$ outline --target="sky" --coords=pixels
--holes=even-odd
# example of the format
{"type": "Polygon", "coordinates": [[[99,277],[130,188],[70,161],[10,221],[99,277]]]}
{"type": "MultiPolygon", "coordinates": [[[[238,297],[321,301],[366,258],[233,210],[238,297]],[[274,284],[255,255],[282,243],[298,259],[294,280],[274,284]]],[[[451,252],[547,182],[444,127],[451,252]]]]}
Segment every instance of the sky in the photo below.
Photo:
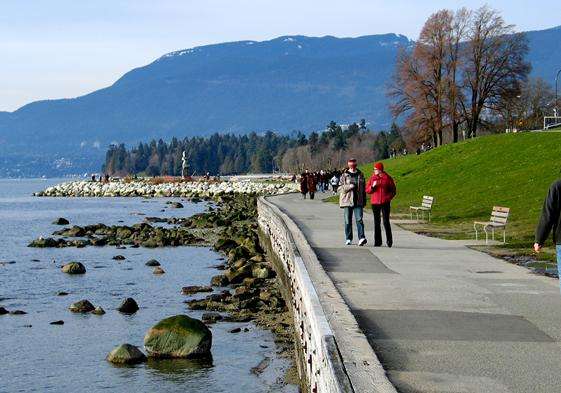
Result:
{"type": "Polygon", "coordinates": [[[42,99],[66,98],[75,97],[110,85],[129,70],[149,63],[168,52],[207,44],[243,40],[265,40],[285,35],[295,35],[352,37],[371,34],[398,33],[415,39],[426,19],[434,12],[442,8],[455,9],[465,6],[473,9],[488,3],[501,12],[508,23],[515,24],[520,31],[545,29],[561,24],[561,0],[516,1],[496,0],[491,1],[381,0],[167,0],[103,0],[87,1],[65,0],[0,0],[0,111],[13,111],[27,103],[42,99]]]}

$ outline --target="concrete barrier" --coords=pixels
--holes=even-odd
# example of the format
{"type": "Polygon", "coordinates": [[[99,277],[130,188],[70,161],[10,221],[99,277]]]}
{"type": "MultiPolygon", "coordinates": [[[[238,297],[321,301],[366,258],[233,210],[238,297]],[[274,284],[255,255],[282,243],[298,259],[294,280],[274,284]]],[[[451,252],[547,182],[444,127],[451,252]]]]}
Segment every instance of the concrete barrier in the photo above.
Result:
{"type": "Polygon", "coordinates": [[[305,376],[311,392],[343,392],[396,393],[396,389],[389,380],[378,358],[343,298],[321,265],[315,253],[300,229],[293,220],[268,199],[274,201],[274,197],[259,197],[258,202],[258,220],[260,229],[265,236],[284,273],[284,283],[288,290],[296,326],[300,335],[299,343],[301,359],[300,369],[305,376]]]}
{"type": "Polygon", "coordinates": [[[284,271],[280,272],[288,292],[297,335],[299,339],[297,344],[300,361],[299,370],[308,390],[313,393],[339,393],[354,392],[342,361],[335,337],[325,315],[317,293],[289,229],[278,213],[277,208],[263,198],[258,198],[258,219],[260,230],[268,239],[268,245],[284,271]]]}

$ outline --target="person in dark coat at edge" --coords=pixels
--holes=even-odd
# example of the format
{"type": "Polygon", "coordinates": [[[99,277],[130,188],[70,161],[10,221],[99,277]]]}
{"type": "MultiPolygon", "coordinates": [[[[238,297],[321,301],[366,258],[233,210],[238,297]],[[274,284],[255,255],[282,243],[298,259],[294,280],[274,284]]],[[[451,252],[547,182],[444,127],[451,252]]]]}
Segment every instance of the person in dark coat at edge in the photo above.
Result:
{"type": "Polygon", "coordinates": [[[308,192],[310,196],[310,199],[313,200],[315,195],[316,189],[317,179],[316,174],[311,173],[313,174],[308,174],[307,179],[307,186],[308,192]]]}
{"type": "Polygon", "coordinates": [[[364,246],[367,242],[364,231],[363,214],[363,209],[366,203],[365,180],[363,173],[357,167],[357,163],[356,159],[352,158],[347,162],[348,167],[341,175],[339,181],[339,206],[344,209],[344,216],[346,245],[351,245],[353,237],[352,224],[353,215],[354,215],[359,239],[358,246],[364,246]]]}
{"type": "Polygon", "coordinates": [[[543,206],[540,220],[536,230],[536,235],[534,247],[535,252],[539,253],[541,250],[550,233],[553,232],[553,239],[556,246],[557,262],[559,277],[561,277],[561,180],[558,180],[551,185],[543,206]]]}
{"type": "Polygon", "coordinates": [[[392,247],[393,243],[393,239],[390,221],[390,208],[391,200],[396,196],[396,188],[395,183],[391,176],[385,172],[383,163],[379,162],[374,164],[374,172],[370,178],[366,186],[366,192],[371,195],[371,202],[374,218],[374,246],[378,247],[382,245],[381,223],[381,215],[383,221],[386,237],[386,243],[388,247],[392,247]]]}
{"type": "Polygon", "coordinates": [[[306,195],[308,192],[308,177],[309,175],[308,170],[306,170],[301,174],[300,179],[300,191],[303,197],[303,199],[306,199],[306,195]]]}

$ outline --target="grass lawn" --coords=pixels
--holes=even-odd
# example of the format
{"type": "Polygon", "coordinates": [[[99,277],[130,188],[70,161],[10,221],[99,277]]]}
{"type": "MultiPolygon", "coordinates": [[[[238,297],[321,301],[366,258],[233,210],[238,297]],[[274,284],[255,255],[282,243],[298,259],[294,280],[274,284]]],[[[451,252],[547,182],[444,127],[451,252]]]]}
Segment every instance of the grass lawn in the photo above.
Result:
{"type": "MultiPolygon", "coordinates": [[[[427,232],[435,236],[447,238],[473,238],[473,221],[487,221],[494,205],[511,208],[507,233],[508,249],[528,252],[533,242],[534,232],[548,188],[553,181],[561,176],[561,133],[529,132],[528,133],[504,134],[482,137],[455,144],[446,145],[420,155],[412,155],[384,161],[387,172],[395,179],[397,186],[397,195],[392,205],[392,212],[398,214],[409,214],[409,205],[419,205],[423,195],[435,196],[432,224],[409,228],[418,232],[427,232]]],[[[372,163],[360,167],[367,177],[372,173],[372,163]]],[[[541,258],[552,259],[552,252],[543,254],[541,258]]]]}

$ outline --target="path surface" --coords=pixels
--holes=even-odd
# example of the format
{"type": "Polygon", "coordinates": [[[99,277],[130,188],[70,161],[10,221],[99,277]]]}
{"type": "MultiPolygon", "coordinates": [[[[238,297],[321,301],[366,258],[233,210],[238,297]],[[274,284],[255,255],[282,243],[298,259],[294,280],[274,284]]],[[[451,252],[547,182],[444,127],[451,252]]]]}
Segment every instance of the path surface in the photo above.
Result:
{"type": "Polygon", "coordinates": [[[468,248],[458,241],[449,241],[417,235],[394,226],[394,248],[372,248],[372,213],[365,210],[365,221],[369,243],[366,247],[344,246],[342,211],[335,204],[300,199],[298,193],[267,198],[295,221],[316,253],[321,263],[347,303],[397,389],[402,392],[561,392],[561,298],[557,280],[532,274],[527,270],[468,248]]]}

